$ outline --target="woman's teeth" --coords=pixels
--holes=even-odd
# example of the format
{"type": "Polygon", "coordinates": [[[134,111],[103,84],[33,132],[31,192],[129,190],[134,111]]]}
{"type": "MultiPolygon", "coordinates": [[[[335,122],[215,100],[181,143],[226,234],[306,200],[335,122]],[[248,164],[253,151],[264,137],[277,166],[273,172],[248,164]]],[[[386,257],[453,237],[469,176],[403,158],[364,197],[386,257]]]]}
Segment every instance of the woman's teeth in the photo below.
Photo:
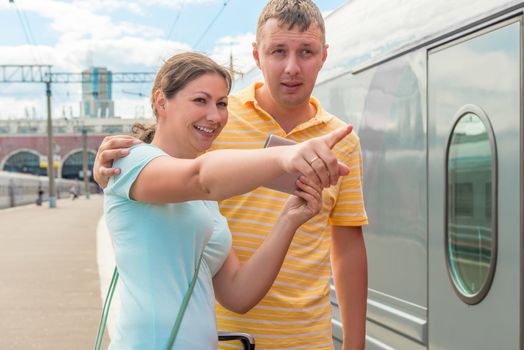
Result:
{"type": "Polygon", "coordinates": [[[208,133],[210,133],[210,134],[214,132],[214,129],[210,129],[196,125],[194,125],[195,128],[201,131],[208,133]]]}

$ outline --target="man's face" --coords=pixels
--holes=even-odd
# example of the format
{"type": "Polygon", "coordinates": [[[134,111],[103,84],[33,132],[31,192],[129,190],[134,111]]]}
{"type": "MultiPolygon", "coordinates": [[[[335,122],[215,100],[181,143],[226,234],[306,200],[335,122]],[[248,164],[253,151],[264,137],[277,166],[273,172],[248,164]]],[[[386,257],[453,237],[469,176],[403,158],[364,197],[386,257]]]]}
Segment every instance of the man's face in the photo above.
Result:
{"type": "Polygon", "coordinates": [[[327,56],[327,46],[323,41],[323,37],[318,25],[314,24],[302,33],[296,25],[290,31],[286,24],[280,26],[277,20],[272,18],[268,20],[262,28],[258,43],[253,43],[253,55],[258,66],[263,74],[266,86],[271,96],[270,100],[281,108],[291,109],[303,106],[308,103],[319,72],[327,56]]]}

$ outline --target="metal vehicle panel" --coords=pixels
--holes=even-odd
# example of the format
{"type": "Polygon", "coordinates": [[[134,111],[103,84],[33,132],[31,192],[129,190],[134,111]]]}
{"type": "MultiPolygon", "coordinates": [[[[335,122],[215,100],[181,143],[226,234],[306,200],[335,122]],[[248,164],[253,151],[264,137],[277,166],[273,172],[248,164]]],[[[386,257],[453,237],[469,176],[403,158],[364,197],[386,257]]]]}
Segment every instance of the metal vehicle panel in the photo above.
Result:
{"type": "MultiPolygon", "coordinates": [[[[521,16],[524,3],[504,1],[474,2],[440,2],[394,3],[398,8],[386,12],[387,5],[366,13],[355,10],[368,4],[357,1],[350,1],[326,19],[330,55],[320,75],[314,93],[329,111],[354,125],[361,139],[364,168],[363,178],[366,203],[370,224],[364,229],[369,263],[369,282],[367,340],[366,349],[467,349],[522,348],[522,265],[521,210],[520,111],[521,105],[522,25],[515,23],[511,34],[495,39],[479,41],[479,55],[453,53],[441,67],[450,71],[438,71],[433,78],[450,80],[437,99],[443,106],[433,115],[431,125],[428,120],[428,51],[441,56],[474,37],[479,37],[495,30],[510,17],[521,16]],[[493,126],[497,147],[498,193],[499,207],[490,208],[497,212],[499,238],[497,252],[493,252],[493,280],[483,298],[469,304],[457,294],[447,269],[445,240],[442,232],[445,188],[435,181],[436,177],[444,178],[446,145],[458,108],[469,103],[477,103],[486,111],[490,119],[496,114],[493,126]],[[397,20],[396,28],[389,27],[389,33],[381,27],[386,14],[397,20]],[[371,45],[366,59],[360,53],[358,45],[371,45]],[[460,106],[450,106],[454,99],[462,99],[460,106]],[[416,33],[412,37],[396,31],[416,33]],[[361,24],[369,30],[360,30],[361,24]]],[[[341,346],[341,327],[334,289],[331,297],[334,310],[333,328],[336,348],[341,346]]],[[[478,250],[486,253],[486,243],[478,250]]]]}
{"type": "MultiPolygon", "coordinates": [[[[428,140],[429,226],[429,348],[434,349],[491,349],[500,348],[515,349],[519,347],[520,321],[520,275],[520,156],[520,49],[521,21],[512,21],[481,30],[470,37],[461,39],[429,52],[428,63],[428,118],[430,131],[428,140]],[[466,113],[470,113],[466,117],[485,114],[493,130],[496,175],[493,179],[481,178],[484,171],[471,165],[483,163],[482,157],[485,152],[478,141],[462,144],[462,158],[457,162],[468,163],[472,170],[462,176],[460,190],[446,185],[446,177],[454,175],[445,171],[448,141],[453,124],[466,113]],[[494,278],[483,300],[474,300],[473,306],[461,293],[453,288],[455,282],[448,263],[457,258],[467,267],[466,274],[473,275],[480,273],[482,265],[495,264],[494,278]],[[451,256],[445,243],[446,226],[453,219],[445,214],[452,202],[446,202],[446,192],[456,197],[462,222],[459,250],[463,254],[451,256]],[[497,251],[492,251],[486,235],[481,233],[486,217],[497,218],[491,237],[498,240],[497,251]],[[493,186],[497,186],[496,198],[482,199],[493,186]],[[487,254],[497,259],[487,259],[481,254],[487,254]]],[[[475,138],[475,119],[470,119],[470,128],[461,133],[461,137],[475,138]]]]}

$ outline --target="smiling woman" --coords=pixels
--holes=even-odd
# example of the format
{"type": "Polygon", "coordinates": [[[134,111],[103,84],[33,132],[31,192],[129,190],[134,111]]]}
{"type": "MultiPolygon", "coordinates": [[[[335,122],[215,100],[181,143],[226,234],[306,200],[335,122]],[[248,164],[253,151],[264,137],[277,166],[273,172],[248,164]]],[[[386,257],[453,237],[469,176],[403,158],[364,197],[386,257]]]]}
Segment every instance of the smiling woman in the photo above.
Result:
{"type": "MultiPolygon", "coordinates": [[[[230,74],[223,68],[208,58],[197,53],[187,53],[183,55],[177,55],[170,58],[159,71],[152,88],[151,105],[158,123],[165,124],[165,128],[170,128],[168,144],[173,145],[168,148],[174,148],[180,150],[191,148],[197,152],[188,151],[183,158],[190,158],[195,157],[197,153],[207,150],[215,136],[220,132],[227,121],[227,97],[232,83],[230,74]],[[217,108],[210,114],[205,112],[214,104],[217,108]],[[201,120],[202,115],[208,115],[207,120],[201,120]],[[184,60],[191,63],[181,64],[184,60]],[[188,84],[190,89],[184,89],[188,84]],[[215,103],[210,103],[214,99],[215,103]],[[195,137],[200,134],[200,138],[195,137]]],[[[146,126],[137,122],[133,128],[133,132],[144,142],[151,143],[155,135],[157,124],[146,126]]]]}

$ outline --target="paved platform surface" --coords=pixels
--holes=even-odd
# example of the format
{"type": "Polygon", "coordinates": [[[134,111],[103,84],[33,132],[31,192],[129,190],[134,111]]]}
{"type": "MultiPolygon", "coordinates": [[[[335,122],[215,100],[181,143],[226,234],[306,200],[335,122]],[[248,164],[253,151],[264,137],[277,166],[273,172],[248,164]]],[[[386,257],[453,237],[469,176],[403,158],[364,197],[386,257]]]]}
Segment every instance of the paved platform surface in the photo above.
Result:
{"type": "MultiPolygon", "coordinates": [[[[96,252],[96,237],[97,225],[103,210],[103,200],[101,195],[95,195],[90,199],[80,198],[74,201],[70,199],[59,200],[56,209],[49,209],[46,202],[41,208],[33,205],[9,209],[0,210],[0,349],[91,349],[96,335],[101,309],[100,288],[96,252]]],[[[108,342],[106,337],[104,349],[108,342]]]]}

